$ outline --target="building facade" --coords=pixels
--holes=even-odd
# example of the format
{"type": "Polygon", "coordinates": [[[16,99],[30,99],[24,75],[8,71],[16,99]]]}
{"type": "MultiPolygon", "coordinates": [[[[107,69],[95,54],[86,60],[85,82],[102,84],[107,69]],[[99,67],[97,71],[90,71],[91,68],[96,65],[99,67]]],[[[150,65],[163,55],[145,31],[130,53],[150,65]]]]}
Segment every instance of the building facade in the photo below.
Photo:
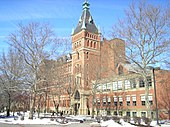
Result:
{"type": "MultiPolygon", "coordinates": [[[[83,4],[83,10],[77,25],[75,29],[72,30],[72,53],[64,56],[57,60],[45,60],[42,66],[44,68],[42,73],[45,82],[40,85],[42,89],[42,87],[46,89],[44,97],[45,104],[42,104],[42,107],[46,110],[54,110],[61,111],[65,113],[85,115],[91,115],[94,107],[95,116],[98,114],[103,115],[117,115],[140,116],[146,116],[147,111],[145,101],[145,85],[143,80],[140,75],[136,74],[134,70],[135,66],[127,62],[125,58],[125,44],[123,40],[117,38],[110,40],[103,39],[101,35],[100,29],[96,27],[95,23],[91,14],[90,13],[89,3],[86,0],[83,4]],[[95,88],[96,92],[93,92],[95,88]]],[[[155,111],[154,98],[155,98],[154,89],[153,74],[151,70],[148,74],[148,82],[150,83],[149,90],[149,101],[151,108],[151,115],[154,119],[155,115],[155,111]]],[[[156,72],[159,76],[165,71],[159,70],[156,72]]],[[[158,89],[160,89],[161,85],[160,86],[156,79],[156,87],[158,84],[158,89]]],[[[168,70],[165,75],[169,74],[168,70]]],[[[155,78],[157,79],[163,79],[162,78],[155,78]]],[[[159,91],[158,96],[159,98],[159,91]]]]}
{"type": "Polygon", "coordinates": [[[146,94],[145,89],[146,85],[141,75],[134,73],[132,73],[132,69],[129,73],[129,65],[124,64],[123,68],[124,68],[120,75],[115,75],[111,78],[108,78],[100,80],[97,85],[96,94],[94,101],[95,109],[96,114],[109,115],[116,115],[133,117],[135,116],[142,117],[146,117],[149,115],[146,113],[150,113],[150,117],[153,119],[156,119],[156,111],[158,108],[159,112],[159,118],[164,119],[170,118],[169,117],[169,108],[166,108],[170,105],[168,103],[170,102],[168,98],[170,94],[168,92],[170,87],[169,85],[169,81],[168,77],[170,76],[170,71],[162,70],[159,68],[153,71],[153,69],[150,69],[148,74],[147,81],[149,85],[149,94],[148,96],[150,108],[150,112],[148,112],[148,108],[146,106],[146,94]],[[156,101],[157,98],[157,108],[155,103],[156,101]]]}

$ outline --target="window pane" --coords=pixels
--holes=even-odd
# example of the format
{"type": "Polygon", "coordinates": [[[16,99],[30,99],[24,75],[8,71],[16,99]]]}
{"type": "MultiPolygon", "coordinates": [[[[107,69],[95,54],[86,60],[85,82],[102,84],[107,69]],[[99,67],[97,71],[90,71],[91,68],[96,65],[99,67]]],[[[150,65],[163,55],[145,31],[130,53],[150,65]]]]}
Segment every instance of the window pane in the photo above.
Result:
{"type": "Polygon", "coordinates": [[[113,90],[117,90],[117,82],[113,82],[113,90]]]}
{"type": "Polygon", "coordinates": [[[126,101],[130,101],[130,96],[126,96],[126,101]]]}
{"type": "Polygon", "coordinates": [[[149,95],[148,97],[149,101],[152,101],[153,100],[152,95],[149,95]]]}
{"type": "Polygon", "coordinates": [[[145,84],[142,78],[141,80],[140,78],[139,83],[139,87],[145,87],[145,84]]]}
{"type": "Polygon", "coordinates": [[[132,101],[136,101],[136,96],[132,96],[132,101]]]}
{"type": "Polygon", "coordinates": [[[114,96],[114,102],[117,102],[117,97],[114,96]]]}
{"type": "Polygon", "coordinates": [[[121,90],[122,88],[122,81],[118,81],[118,90],[121,90]]]}
{"type": "Polygon", "coordinates": [[[145,95],[144,95],[142,96],[141,97],[141,101],[145,101],[145,95]]]}
{"type": "Polygon", "coordinates": [[[151,76],[148,76],[147,79],[148,85],[151,86],[152,86],[152,81],[151,76]]]}
{"type": "Polygon", "coordinates": [[[125,80],[125,89],[130,89],[131,88],[130,81],[129,80],[125,80]]]}
{"type": "Polygon", "coordinates": [[[122,102],[123,101],[122,97],[119,97],[119,102],[122,102]]]}
{"type": "Polygon", "coordinates": [[[108,102],[111,102],[111,98],[109,96],[108,98],[108,102]]]}
{"type": "Polygon", "coordinates": [[[106,84],[103,84],[103,91],[106,91],[106,84]]]}
{"type": "Polygon", "coordinates": [[[132,79],[131,82],[131,88],[136,88],[136,83],[135,79],[132,79]]]}
{"type": "Polygon", "coordinates": [[[109,82],[107,85],[107,90],[111,90],[111,84],[109,82]]]}

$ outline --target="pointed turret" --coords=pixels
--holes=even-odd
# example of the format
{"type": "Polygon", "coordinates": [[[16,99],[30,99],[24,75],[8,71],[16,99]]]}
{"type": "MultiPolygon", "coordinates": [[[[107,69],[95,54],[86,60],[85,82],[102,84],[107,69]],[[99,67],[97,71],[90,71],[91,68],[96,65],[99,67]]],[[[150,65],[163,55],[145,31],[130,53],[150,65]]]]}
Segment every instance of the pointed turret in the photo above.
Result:
{"type": "Polygon", "coordinates": [[[83,9],[82,14],[80,18],[77,26],[75,30],[74,31],[73,35],[80,32],[81,30],[86,29],[88,32],[98,34],[98,30],[94,22],[89,10],[90,8],[89,7],[90,5],[87,0],[83,3],[83,9]]]}

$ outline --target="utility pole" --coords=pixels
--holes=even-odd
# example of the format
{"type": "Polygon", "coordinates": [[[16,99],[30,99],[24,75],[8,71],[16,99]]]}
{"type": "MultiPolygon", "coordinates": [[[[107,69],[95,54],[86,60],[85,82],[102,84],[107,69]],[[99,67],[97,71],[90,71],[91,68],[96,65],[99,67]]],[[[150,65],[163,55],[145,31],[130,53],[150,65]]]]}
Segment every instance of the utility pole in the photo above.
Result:
{"type": "Polygon", "coordinates": [[[156,111],[156,117],[157,125],[159,125],[159,119],[158,108],[157,99],[156,86],[155,73],[155,68],[153,66],[152,70],[153,76],[154,90],[154,94],[155,98],[153,99],[155,99],[156,111]]]}

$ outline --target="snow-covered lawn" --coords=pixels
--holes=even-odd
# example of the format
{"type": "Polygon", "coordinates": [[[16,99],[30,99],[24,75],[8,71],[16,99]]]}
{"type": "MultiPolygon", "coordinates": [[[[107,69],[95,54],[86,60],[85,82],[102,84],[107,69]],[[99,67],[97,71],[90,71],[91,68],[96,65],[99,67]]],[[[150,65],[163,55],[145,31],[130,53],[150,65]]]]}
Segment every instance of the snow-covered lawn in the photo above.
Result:
{"type": "MultiPolygon", "coordinates": [[[[18,117],[16,113],[15,115],[15,120],[13,116],[9,117],[2,118],[0,117],[0,121],[1,123],[14,124],[35,124],[48,125],[46,124],[60,125],[60,119],[57,120],[59,121],[58,123],[55,119],[53,120],[50,119],[50,114],[48,114],[49,118],[45,118],[41,119],[36,116],[38,115],[35,115],[33,120],[28,119],[28,112],[25,113],[19,116],[18,117]],[[22,115],[23,115],[24,115],[24,120],[21,120],[21,119],[22,115]],[[16,118],[17,117],[17,120],[16,118]]],[[[80,123],[80,121],[89,121],[89,127],[92,126],[110,127],[137,127],[134,125],[129,124],[131,123],[124,122],[124,120],[122,119],[120,120],[120,124],[119,124],[113,120],[103,121],[100,122],[102,123],[94,122],[93,123],[94,119],[92,120],[90,116],[68,116],[70,117],[65,117],[70,120],[75,120],[74,122],[68,121],[67,122],[69,123],[65,123],[68,125],[74,123],[80,123]]],[[[151,122],[151,126],[152,126],[156,127],[157,125],[156,126],[156,121],[152,121],[154,122],[151,122]]],[[[162,124],[161,127],[170,127],[170,123],[169,125],[167,124],[162,124]]],[[[40,116],[44,116],[44,114],[40,114],[40,116]]],[[[0,116],[2,116],[4,115],[2,114],[0,114],[0,116]]],[[[144,124],[143,122],[142,124],[144,124]]]]}

